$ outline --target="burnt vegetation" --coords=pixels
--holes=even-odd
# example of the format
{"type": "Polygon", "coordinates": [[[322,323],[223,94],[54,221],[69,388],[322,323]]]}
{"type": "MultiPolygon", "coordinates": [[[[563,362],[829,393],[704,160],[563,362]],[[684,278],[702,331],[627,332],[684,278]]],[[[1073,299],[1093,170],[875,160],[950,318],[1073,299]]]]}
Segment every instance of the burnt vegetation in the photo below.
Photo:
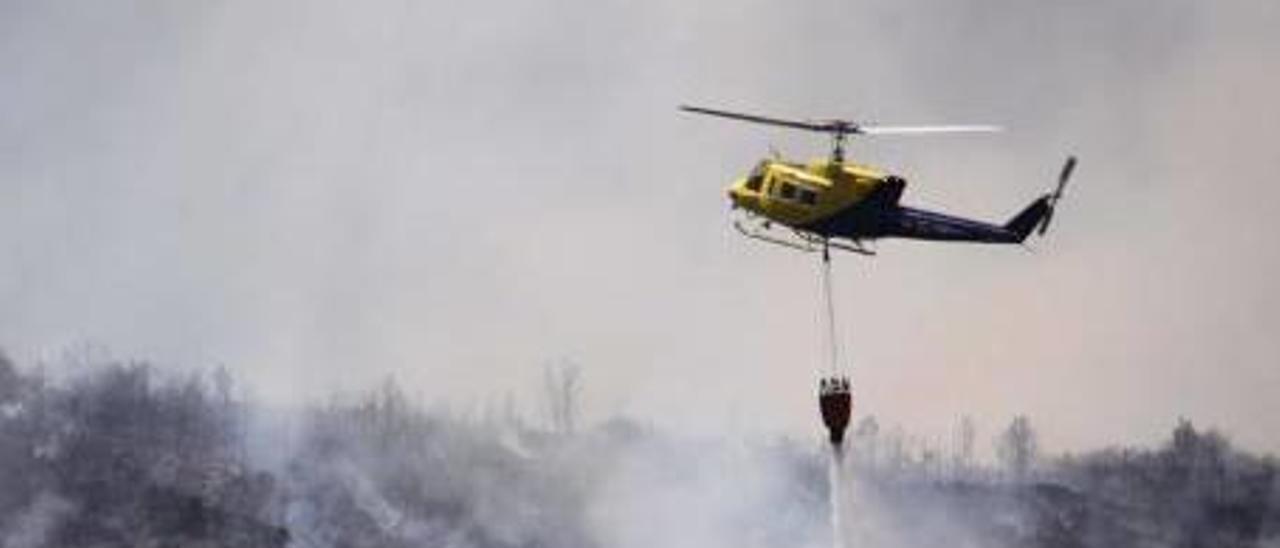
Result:
{"type": "Polygon", "coordinates": [[[874,507],[887,523],[881,524],[901,547],[935,545],[1082,547],[1136,546],[1169,547],[1240,547],[1275,546],[1280,540],[1280,498],[1275,457],[1255,455],[1235,448],[1217,430],[1198,431],[1189,420],[1179,419],[1168,442],[1155,449],[1124,447],[1049,457],[1039,456],[1034,432],[1027,417],[1017,416],[994,439],[998,466],[977,466],[964,448],[972,447],[973,428],[971,419],[961,421],[957,446],[963,449],[944,459],[939,450],[902,448],[911,444],[901,439],[881,439],[876,430],[863,424],[853,465],[867,484],[861,495],[875,499],[874,507]],[[936,527],[919,527],[920,521],[943,524],[936,527]]]}
{"type": "MultiPolygon", "coordinates": [[[[54,380],[38,369],[21,369],[0,354],[0,547],[153,546],[319,547],[408,546],[581,548],[642,545],[680,537],[685,545],[758,546],[822,545],[829,497],[825,454],[814,441],[779,440],[745,445],[684,439],[620,418],[592,426],[575,422],[574,402],[580,386],[577,370],[548,371],[548,421],[535,421],[510,411],[469,418],[421,408],[390,382],[367,394],[295,411],[270,412],[243,399],[228,372],[173,374],[139,363],[102,363],[54,380]]],[[[964,418],[947,451],[912,442],[898,429],[884,430],[869,416],[853,429],[849,458],[865,501],[878,517],[873,526],[880,546],[1273,546],[1280,541],[1280,504],[1274,459],[1233,448],[1225,436],[1180,420],[1166,444],[1156,448],[1117,448],[1076,455],[1040,456],[1030,420],[1019,416],[994,436],[997,464],[982,464],[974,456],[976,424],[964,418]]]]}

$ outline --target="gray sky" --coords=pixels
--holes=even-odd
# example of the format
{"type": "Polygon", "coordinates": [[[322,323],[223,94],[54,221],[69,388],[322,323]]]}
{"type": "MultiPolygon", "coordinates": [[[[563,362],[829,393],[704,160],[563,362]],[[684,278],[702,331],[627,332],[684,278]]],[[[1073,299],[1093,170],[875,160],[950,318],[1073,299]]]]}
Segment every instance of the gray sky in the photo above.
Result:
{"type": "Polygon", "coordinates": [[[1034,251],[889,241],[875,260],[839,258],[836,284],[843,342],[851,359],[858,411],[873,411],[921,435],[943,439],[958,414],[972,413],[987,437],[1013,413],[1028,413],[1052,450],[1162,439],[1179,414],[1223,428],[1244,445],[1280,451],[1280,316],[1280,245],[1276,245],[1280,127],[1280,5],[1265,1],[1001,2],[848,1],[636,2],[585,0],[443,3],[391,2],[5,2],[0,16],[0,344],[22,361],[50,360],[88,343],[117,355],[191,366],[225,363],[241,373],[261,396],[282,401],[364,386],[393,374],[423,396],[467,407],[512,393],[527,401],[544,361],[566,356],[583,365],[591,417],[625,413],[672,427],[819,435],[813,390],[820,361],[816,260],[740,239],[727,224],[723,187],[774,146],[793,156],[821,155],[826,144],[810,136],[680,115],[674,107],[686,101],[800,117],[842,116],[889,123],[999,123],[1011,130],[998,136],[887,139],[856,143],[851,155],[903,174],[910,182],[904,202],[1002,221],[1047,188],[1067,152],[1082,161],[1050,236],[1034,251]]]}

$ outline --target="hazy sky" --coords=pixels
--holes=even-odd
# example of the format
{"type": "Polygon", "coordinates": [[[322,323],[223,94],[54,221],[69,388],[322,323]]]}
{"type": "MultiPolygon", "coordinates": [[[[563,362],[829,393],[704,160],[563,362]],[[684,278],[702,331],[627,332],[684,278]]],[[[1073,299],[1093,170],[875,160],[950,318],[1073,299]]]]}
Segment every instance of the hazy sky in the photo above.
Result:
{"type": "Polygon", "coordinates": [[[840,0],[707,2],[590,0],[440,2],[380,2],[3,2],[0,16],[0,344],[21,361],[51,360],[86,344],[170,365],[233,367],[263,396],[280,402],[368,385],[392,374],[424,397],[472,408],[512,392],[528,406],[543,362],[567,356],[583,366],[590,418],[622,413],[674,427],[820,436],[813,390],[821,360],[816,259],[738,238],[728,223],[723,187],[774,146],[799,157],[826,153],[821,138],[679,114],[675,105],[690,102],[801,117],[840,116],[889,123],[996,123],[1010,129],[999,136],[893,138],[855,143],[851,156],[899,172],[910,181],[904,201],[1002,222],[1049,186],[1066,153],[1082,161],[1048,238],[1022,249],[886,241],[874,260],[840,256],[836,281],[842,336],[853,373],[857,413],[872,411],[921,435],[943,440],[958,414],[972,413],[987,438],[1014,413],[1029,414],[1050,450],[1161,440],[1180,415],[1223,428],[1244,445],[1280,451],[1280,210],[1280,4],[1261,0],[1089,2],[840,0]]]}

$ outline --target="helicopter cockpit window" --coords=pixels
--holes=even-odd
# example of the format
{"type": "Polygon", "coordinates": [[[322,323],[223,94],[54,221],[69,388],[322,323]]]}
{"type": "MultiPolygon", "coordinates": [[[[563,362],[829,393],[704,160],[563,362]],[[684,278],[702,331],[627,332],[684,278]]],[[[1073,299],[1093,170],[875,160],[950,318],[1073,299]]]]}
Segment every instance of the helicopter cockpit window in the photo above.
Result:
{"type": "Polygon", "coordinates": [[[802,188],[799,191],[799,201],[804,204],[812,206],[817,204],[817,193],[811,190],[802,188]]]}
{"type": "Polygon", "coordinates": [[[766,172],[767,163],[762,161],[752,170],[748,177],[745,187],[748,191],[759,193],[763,185],[766,172]]]}

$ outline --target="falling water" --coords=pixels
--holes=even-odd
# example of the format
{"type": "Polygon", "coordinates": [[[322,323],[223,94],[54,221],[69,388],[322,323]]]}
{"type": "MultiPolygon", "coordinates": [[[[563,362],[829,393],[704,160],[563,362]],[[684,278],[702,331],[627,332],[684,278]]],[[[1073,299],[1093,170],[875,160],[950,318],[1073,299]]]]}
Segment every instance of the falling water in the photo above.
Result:
{"type": "Polygon", "coordinates": [[[830,520],[832,535],[832,548],[846,548],[843,529],[840,518],[843,507],[841,503],[844,495],[843,483],[843,465],[842,452],[840,446],[833,445],[832,448],[829,469],[829,498],[830,520]]]}

